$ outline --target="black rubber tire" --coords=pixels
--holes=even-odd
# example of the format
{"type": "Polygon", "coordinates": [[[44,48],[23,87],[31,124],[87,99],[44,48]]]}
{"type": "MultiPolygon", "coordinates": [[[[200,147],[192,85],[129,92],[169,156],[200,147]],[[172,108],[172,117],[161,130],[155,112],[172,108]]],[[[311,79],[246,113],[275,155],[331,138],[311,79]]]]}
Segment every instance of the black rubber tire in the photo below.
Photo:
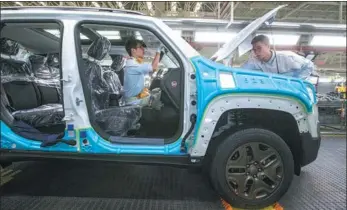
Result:
{"type": "Polygon", "coordinates": [[[211,164],[210,177],[213,186],[216,192],[226,201],[232,206],[236,208],[251,209],[261,209],[269,206],[280,200],[280,199],[288,190],[292,181],[294,173],[294,160],[290,149],[281,137],[270,131],[262,129],[253,128],[251,129],[247,129],[235,132],[224,139],[217,148],[211,164]],[[283,162],[283,178],[280,185],[270,196],[263,199],[251,201],[252,200],[246,200],[236,195],[228,186],[225,176],[226,164],[229,158],[236,148],[244,144],[250,143],[251,142],[261,142],[266,144],[277,150],[283,162]]]}

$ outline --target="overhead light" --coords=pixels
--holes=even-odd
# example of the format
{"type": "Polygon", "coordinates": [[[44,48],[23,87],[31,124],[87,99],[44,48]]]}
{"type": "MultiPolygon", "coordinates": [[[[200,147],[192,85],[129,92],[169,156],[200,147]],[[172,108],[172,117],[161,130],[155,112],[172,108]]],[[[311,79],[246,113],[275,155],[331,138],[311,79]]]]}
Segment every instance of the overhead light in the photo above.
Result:
{"type": "Polygon", "coordinates": [[[313,84],[313,85],[317,85],[320,79],[318,78],[320,77],[314,77],[316,76],[312,77],[314,76],[310,76],[307,80],[313,84]]]}
{"type": "Polygon", "coordinates": [[[172,11],[176,12],[177,8],[177,2],[171,2],[171,11],[172,11]]]}
{"type": "MultiPolygon", "coordinates": [[[[119,31],[107,31],[99,30],[101,31],[97,31],[100,35],[106,37],[107,39],[114,40],[120,40],[121,38],[119,31]]],[[[45,29],[46,32],[50,33],[55,36],[58,37],[60,37],[60,31],[55,29],[45,29]]],[[[89,38],[82,34],[81,33],[80,38],[83,40],[88,40],[89,38]]]]}
{"type": "Polygon", "coordinates": [[[116,3],[117,5],[120,9],[124,9],[124,7],[122,3],[122,2],[117,1],[116,3]]]}
{"type": "Polygon", "coordinates": [[[293,23],[289,22],[274,22],[270,25],[275,26],[283,26],[296,27],[300,27],[300,24],[293,23]]]}
{"type": "MultiPolygon", "coordinates": [[[[44,31],[45,31],[59,38],[60,38],[60,31],[56,29],[44,29],[44,31]]],[[[81,34],[80,33],[80,38],[83,40],[88,40],[89,38],[81,34]]]]}
{"type": "Polygon", "coordinates": [[[92,4],[96,7],[100,7],[100,6],[97,2],[93,1],[92,4]]]}
{"type": "Polygon", "coordinates": [[[236,33],[224,32],[211,32],[197,31],[195,34],[194,40],[197,42],[214,43],[224,43],[230,40],[236,36],[236,33]]]}
{"type": "Polygon", "coordinates": [[[319,78],[319,83],[328,83],[332,82],[332,79],[330,78],[322,77],[324,78],[319,78]]]}
{"type": "Polygon", "coordinates": [[[310,44],[312,46],[318,46],[335,47],[346,47],[346,37],[342,36],[323,36],[318,35],[314,36],[310,44]]]}
{"type": "Polygon", "coordinates": [[[152,2],[146,2],[147,6],[149,10],[152,10],[152,2]]]}
{"type": "Polygon", "coordinates": [[[143,40],[143,38],[140,32],[138,31],[136,31],[135,34],[135,38],[139,40],[143,40]]]}
{"type": "MultiPolygon", "coordinates": [[[[278,34],[263,34],[266,35],[268,37],[271,45],[292,46],[296,45],[298,40],[299,40],[300,36],[298,35],[279,34],[278,34]]],[[[259,35],[258,33],[257,35],[259,35]]]]}
{"type": "Polygon", "coordinates": [[[98,33],[103,36],[109,35],[113,35],[114,36],[115,35],[120,36],[120,32],[118,31],[113,31],[101,30],[97,30],[97,34],[98,33]]]}
{"type": "Polygon", "coordinates": [[[146,2],[148,10],[149,10],[150,15],[154,15],[153,7],[152,6],[152,2],[146,2]]]}
{"type": "Polygon", "coordinates": [[[82,34],[80,34],[80,39],[84,40],[88,40],[90,39],[82,34]]]}
{"type": "Polygon", "coordinates": [[[57,37],[60,37],[60,31],[56,29],[45,29],[43,30],[57,37]]]}
{"type": "Polygon", "coordinates": [[[24,5],[20,2],[15,2],[15,4],[19,6],[23,6],[24,5]]]}
{"type": "Polygon", "coordinates": [[[341,78],[337,78],[333,80],[333,82],[338,83],[346,82],[346,78],[340,77],[341,78]]]}
{"type": "Polygon", "coordinates": [[[194,12],[198,12],[200,10],[201,6],[201,4],[203,3],[200,2],[196,3],[196,8],[195,6],[194,12]]]}
{"type": "Polygon", "coordinates": [[[100,35],[105,37],[110,40],[119,40],[121,39],[120,32],[118,31],[110,31],[100,30],[95,31],[100,34],[100,35]]]}

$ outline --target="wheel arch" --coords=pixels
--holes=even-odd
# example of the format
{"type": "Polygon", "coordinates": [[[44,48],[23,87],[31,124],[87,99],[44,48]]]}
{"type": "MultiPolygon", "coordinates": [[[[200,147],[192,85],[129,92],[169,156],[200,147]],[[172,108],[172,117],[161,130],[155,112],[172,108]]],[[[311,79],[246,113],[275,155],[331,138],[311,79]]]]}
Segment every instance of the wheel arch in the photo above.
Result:
{"type": "Polygon", "coordinates": [[[210,152],[206,150],[213,150],[214,144],[218,144],[218,139],[223,139],[223,135],[238,131],[238,130],[253,127],[267,129],[272,131],[282,137],[291,149],[295,158],[296,165],[300,166],[299,162],[301,149],[300,138],[300,133],[304,133],[309,131],[308,119],[309,114],[305,106],[297,100],[291,98],[279,96],[249,95],[227,95],[213,99],[209,104],[204,114],[197,125],[193,145],[190,150],[191,156],[204,156],[210,152]],[[238,119],[238,123],[234,121],[238,119]]]}

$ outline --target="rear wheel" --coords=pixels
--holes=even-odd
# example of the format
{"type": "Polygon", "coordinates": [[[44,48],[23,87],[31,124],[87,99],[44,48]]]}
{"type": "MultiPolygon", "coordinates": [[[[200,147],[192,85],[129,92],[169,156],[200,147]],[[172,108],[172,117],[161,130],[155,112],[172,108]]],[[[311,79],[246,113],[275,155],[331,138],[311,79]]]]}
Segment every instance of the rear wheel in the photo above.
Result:
{"type": "Polygon", "coordinates": [[[218,147],[212,160],[210,175],[211,181],[215,189],[221,196],[225,200],[235,207],[240,208],[263,208],[273,204],[281,198],[287,191],[293,178],[294,170],[294,162],[292,154],[286,143],[276,134],[270,131],[261,129],[246,129],[237,132],[227,137],[218,147]]]}

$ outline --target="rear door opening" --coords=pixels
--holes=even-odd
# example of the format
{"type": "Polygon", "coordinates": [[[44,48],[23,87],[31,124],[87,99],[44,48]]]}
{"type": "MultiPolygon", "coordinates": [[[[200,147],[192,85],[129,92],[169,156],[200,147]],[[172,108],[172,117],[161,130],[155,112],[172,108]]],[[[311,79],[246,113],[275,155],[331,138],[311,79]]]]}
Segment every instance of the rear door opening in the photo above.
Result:
{"type": "Polygon", "coordinates": [[[59,35],[62,30],[62,26],[58,23],[53,22],[21,21],[2,22],[1,35],[1,49],[2,49],[0,62],[1,78],[1,121],[13,131],[20,136],[33,140],[44,141],[48,138],[63,138],[65,129],[63,100],[61,78],[61,64],[60,60],[61,48],[61,39],[59,35]]]}

